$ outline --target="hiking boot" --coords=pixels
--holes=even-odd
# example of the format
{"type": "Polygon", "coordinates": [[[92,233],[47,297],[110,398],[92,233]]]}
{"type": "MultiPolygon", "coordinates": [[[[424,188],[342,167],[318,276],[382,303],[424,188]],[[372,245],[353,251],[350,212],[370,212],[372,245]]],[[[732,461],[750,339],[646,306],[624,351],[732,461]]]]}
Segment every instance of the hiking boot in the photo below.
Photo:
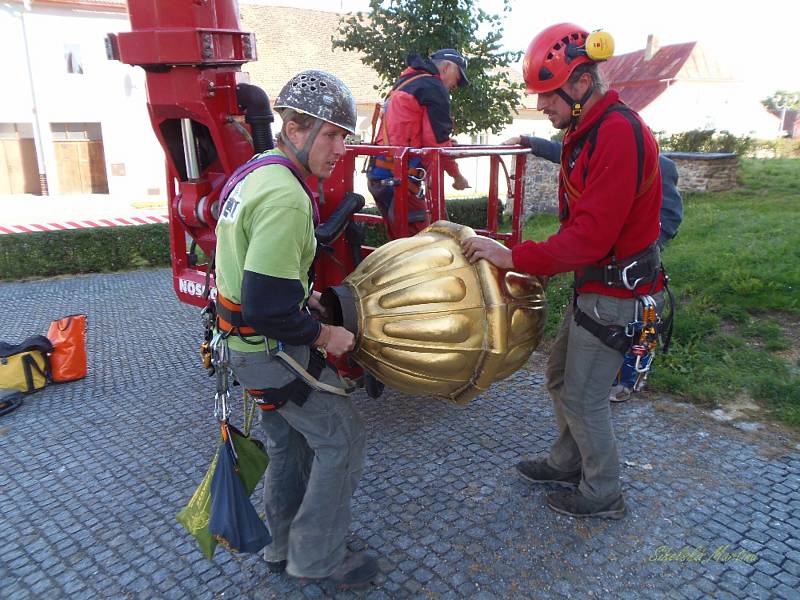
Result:
{"type": "Polygon", "coordinates": [[[631,397],[633,393],[633,389],[619,385],[617,385],[612,387],[609,397],[610,402],[615,403],[619,403],[627,401],[631,397]]]}
{"type": "Polygon", "coordinates": [[[377,560],[373,557],[368,555],[364,552],[353,552],[348,550],[342,563],[325,579],[334,583],[341,588],[351,588],[365,586],[372,582],[378,574],[378,565],[377,560]]]}
{"type": "Polygon", "coordinates": [[[521,477],[530,482],[535,483],[551,483],[568,486],[576,486],[580,483],[581,477],[581,470],[570,472],[565,472],[554,469],[548,465],[546,459],[539,459],[518,462],[516,468],[521,477]]]}
{"type": "Polygon", "coordinates": [[[282,560],[280,561],[266,561],[268,571],[271,573],[276,574],[282,573],[286,570],[287,560],[282,560]]]}
{"type": "Polygon", "coordinates": [[[626,511],[625,503],[621,495],[610,501],[597,501],[589,499],[577,491],[568,491],[552,492],[545,497],[549,507],[556,512],[577,518],[594,517],[610,519],[622,519],[626,511]]]}

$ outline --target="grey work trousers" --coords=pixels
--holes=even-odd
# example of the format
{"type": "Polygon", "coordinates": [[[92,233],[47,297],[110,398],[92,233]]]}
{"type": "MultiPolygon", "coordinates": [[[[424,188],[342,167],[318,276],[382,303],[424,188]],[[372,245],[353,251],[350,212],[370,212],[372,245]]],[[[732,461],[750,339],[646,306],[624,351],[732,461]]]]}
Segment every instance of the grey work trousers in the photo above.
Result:
{"type": "MultiPolygon", "coordinates": [[[[360,479],[363,468],[366,436],[363,421],[349,398],[312,390],[302,407],[290,401],[278,410],[261,412],[261,425],[266,437],[266,446],[270,460],[266,473],[264,493],[264,508],[267,522],[273,541],[265,550],[265,559],[271,562],[287,560],[287,574],[297,577],[319,578],[328,577],[345,558],[347,533],[351,522],[351,499],[360,479]]],[[[231,363],[238,381],[247,389],[279,388],[291,381],[294,376],[277,360],[266,353],[231,352],[231,363]]],[[[334,368],[327,365],[319,378],[323,383],[344,387],[334,368]]],[[[308,366],[308,347],[292,347],[291,355],[304,366],[308,366]]]]}
{"type": "MultiPolygon", "coordinates": [[[[547,388],[552,398],[559,435],[552,447],[547,460],[549,466],[562,471],[583,471],[579,491],[587,498],[600,501],[612,500],[621,495],[619,457],[611,419],[609,395],[613,381],[623,361],[623,354],[606,345],[590,332],[576,323],[570,304],[550,353],[545,373],[547,388]]],[[[600,324],[624,326],[635,318],[636,300],[595,294],[579,294],[577,301],[578,308],[600,324]]],[[[653,295],[660,313],[663,303],[663,291],[653,295]]]]}

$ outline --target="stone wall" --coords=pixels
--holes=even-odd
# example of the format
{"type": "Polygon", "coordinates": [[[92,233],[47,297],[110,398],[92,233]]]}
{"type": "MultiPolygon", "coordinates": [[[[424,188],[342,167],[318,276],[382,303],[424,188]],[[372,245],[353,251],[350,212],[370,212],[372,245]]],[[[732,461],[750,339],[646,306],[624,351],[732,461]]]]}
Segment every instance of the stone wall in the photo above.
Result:
{"type": "Polygon", "coordinates": [[[547,213],[558,214],[558,201],[557,196],[559,164],[547,161],[529,154],[526,159],[525,176],[523,190],[524,198],[523,221],[536,213],[547,213]]]}
{"type": "MultiPolygon", "coordinates": [[[[679,176],[678,187],[681,192],[712,192],[725,191],[735,188],[737,179],[738,155],[730,153],[690,153],[669,152],[663,153],[675,162],[679,176]]],[[[558,208],[557,194],[559,165],[528,154],[525,172],[523,221],[534,214],[541,213],[557,214],[558,208]]]]}
{"type": "Polygon", "coordinates": [[[667,152],[663,154],[672,159],[676,164],[679,176],[678,187],[681,192],[715,192],[731,190],[736,186],[738,163],[738,155],[731,153],[667,152]]]}

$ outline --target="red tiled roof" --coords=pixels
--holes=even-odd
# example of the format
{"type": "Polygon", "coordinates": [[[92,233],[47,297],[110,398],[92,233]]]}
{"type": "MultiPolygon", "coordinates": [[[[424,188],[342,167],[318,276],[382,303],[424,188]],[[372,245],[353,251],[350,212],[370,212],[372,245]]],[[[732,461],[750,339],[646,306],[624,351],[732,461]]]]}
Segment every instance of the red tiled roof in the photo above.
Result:
{"type": "Polygon", "coordinates": [[[243,70],[251,74],[251,82],[262,87],[273,101],[282,87],[295,73],[307,69],[318,69],[331,72],[344,81],[352,91],[358,104],[373,104],[383,96],[373,88],[381,82],[376,72],[363,63],[358,53],[332,49],[332,37],[337,35],[341,14],[323,11],[271,6],[240,4],[240,23],[242,30],[256,33],[258,60],[243,66],[243,70]]]}
{"type": "Polygon", "coordinates": [[[733,81],[733,77],[727,72],[695,42],[690,42],[660,47],[650,60],[644,61],[645,49],[613,57],[600,65],[602,74],[610,87],[619,91],[621,99],[635,110],[640,111],[657,98],[672,82],[684,80],[699,81],[733,81]]]}

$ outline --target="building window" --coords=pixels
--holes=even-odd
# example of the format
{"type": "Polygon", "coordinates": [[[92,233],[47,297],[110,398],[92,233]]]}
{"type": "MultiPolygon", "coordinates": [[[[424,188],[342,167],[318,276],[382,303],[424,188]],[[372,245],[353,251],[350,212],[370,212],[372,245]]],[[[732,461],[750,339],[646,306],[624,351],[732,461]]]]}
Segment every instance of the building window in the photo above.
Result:
{"type": "Polygon", "coordinates": [[[0,139],[12,140],[25,139],[29,139],[33,138],[33,131],[31,123],[0,123],[0,139]]]}
{"type": "Polygon", "coordinates": [[[65,44],[64,49],[64,54],[67,73],[74,74],[83,75],[84,71],[81,58],[80,48],[80,44],[65,44]]]}
{"type": "Polygon", "coordinates": [[[488,131],[484,131],[477,134],[471,134],[471,143],[474,145],[488,145],[489,133],[488,131]]]}
{"type": "Polygon", "coordinates": [[[18,136],[15,123],[0,123],[0,139],[18,139],[18,136]]]}
{"type": "Polygon", "coordinates": [[[86,140],[93,141],[102,140],[102,133],[100,123],[51,123],[52,139],[56,141],[69,141],[86,140]]]}

